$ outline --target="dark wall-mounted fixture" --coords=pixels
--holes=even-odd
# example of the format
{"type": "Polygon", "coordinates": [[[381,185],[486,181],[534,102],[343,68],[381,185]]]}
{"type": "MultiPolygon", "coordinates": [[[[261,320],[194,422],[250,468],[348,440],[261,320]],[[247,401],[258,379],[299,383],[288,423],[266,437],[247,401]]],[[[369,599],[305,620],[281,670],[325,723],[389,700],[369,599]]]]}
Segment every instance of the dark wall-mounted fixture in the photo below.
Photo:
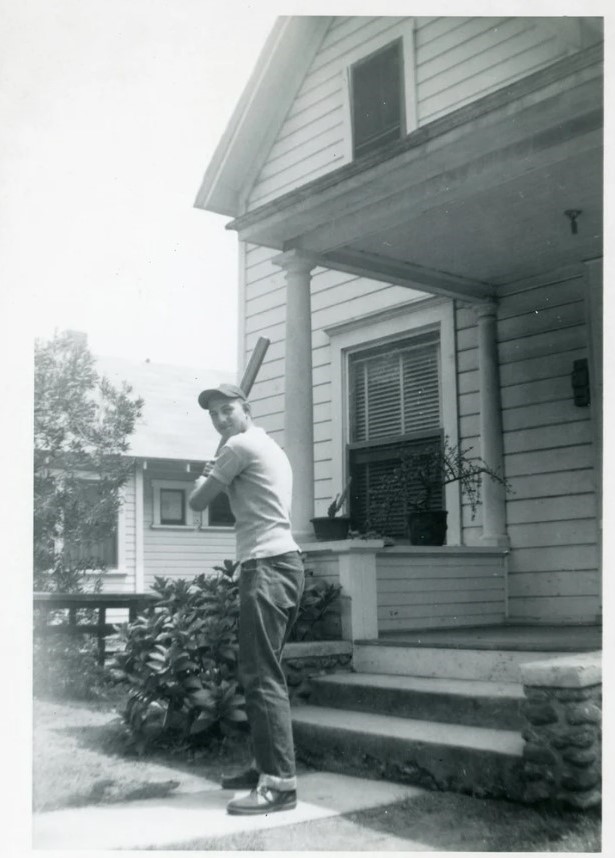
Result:
{"type": "Polygon", "coordinates": [[[578,230],[577,219],[582,213],[582,210],[570,209],[564,211],[564,215],[568,217],[570,221],[571,229],[572,234],[577,234],[578,230]]]}
{"type": "Polygon", "coordinates": [[[586,358],[573,361],[573,370],[571,374],[571,383],[573,391],[574,401],[575,406],[584,407],[590,405],[590,386],[589,377],[588,360],[586,358]]]}

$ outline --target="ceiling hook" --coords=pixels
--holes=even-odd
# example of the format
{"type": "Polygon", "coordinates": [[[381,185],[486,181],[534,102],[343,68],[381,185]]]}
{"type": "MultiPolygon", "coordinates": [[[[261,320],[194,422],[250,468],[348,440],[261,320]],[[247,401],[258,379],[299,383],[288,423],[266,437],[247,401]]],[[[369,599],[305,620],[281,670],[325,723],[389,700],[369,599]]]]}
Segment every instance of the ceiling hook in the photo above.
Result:
{"type": "Polygon", "coordinates": [[[564,211],[564,215],[568,217],[570,221],[571,229],[572,234],[577,234],[578,230],[577,219],[582,213],[582,210],[570,209],[564,211]]]}

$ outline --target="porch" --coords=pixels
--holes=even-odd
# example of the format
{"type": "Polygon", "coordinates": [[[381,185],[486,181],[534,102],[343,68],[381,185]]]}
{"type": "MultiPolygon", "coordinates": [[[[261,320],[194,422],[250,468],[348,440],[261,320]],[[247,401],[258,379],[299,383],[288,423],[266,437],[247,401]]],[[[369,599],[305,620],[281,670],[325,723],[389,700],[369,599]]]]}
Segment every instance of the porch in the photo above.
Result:
{"type": "Polygon", "coordinates": [[[551,652],[556,654],[602,650],[602,628],[599,624],[589,625],[535,625],[505,622],[501,624],[469,627],[438,629],[425,629],[418,631],[407,631],[383,632],[377,640],[369,643],[401,647],[424,647],[455,649],[492,650],[501,650],[527,652],[551,652]]]}
{"type": "Polygon", "coordinates": [[[296,747],[301,758],[328,770],[378,777],[427,787],[527,802],[549,800],[579,809],[601,804],[601,628],[596,625],[557,626],[504,622],[469,627],[383,632],[375,639],[353,641],[352,648],[352,672],[339,668],[328,675],[313,676],[307,705],[294,706],[293,719],[296,747]]]}
{"type": "Polygon", "coordinates": [[[258,408],[280,434],[294,471],[293,518],[296,538],[326,576],[343,582],[345,639],[374,639],[384,632],[506,623],[509,616],[544,623],[592,622],[599,612],[601,457],[601,151],[601,50],[595,46],[410,133],[405,140],[366,161],[353,162],[236,218],[230,225],[242,242],[260,249],[254,263],[254,315],[245,332],[246,348],[260,331],[275,331],[269,365],[255,397],[258,408]],[[459,441],[518,484],[512,501],[489,479],[483,483],[480,516],[474,524],[455,484],[446,488],[445,506],[449,513],[448,545],[430,555],[401,546],[369,553],[366,541],[352,541],[336,560],[313,543],[311,520],[347,482],[352,431],[348,376],[354,352],[428,329],[440,331],[442,430],[453,443],[459,441]],[[336,278],[340,272],[405,289],[408,297],[395,303],[380,292],[356,314],[352,290],[336,278]],[[575,359],[588,359],[592,409],[577,409],[569,384],[575,359]],[[573,203],[583,213],[582,228],[574,231],[565,215],[573,203]],[[340,291],[338,314],[330,317],[328,289],[340,291]],[[263,280],[269,276],[276,286],[264,293],[263,280]]]}

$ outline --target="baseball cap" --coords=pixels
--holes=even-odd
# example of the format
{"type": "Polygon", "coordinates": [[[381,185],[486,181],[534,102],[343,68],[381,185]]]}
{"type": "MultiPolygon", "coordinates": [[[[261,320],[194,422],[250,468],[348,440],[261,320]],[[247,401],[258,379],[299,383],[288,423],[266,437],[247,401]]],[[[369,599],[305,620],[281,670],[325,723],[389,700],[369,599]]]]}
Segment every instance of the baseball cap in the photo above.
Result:
{"type": "Polygon", "coordinates": [[[236,385],[223,383],[218,388],[206,389],[201,392],[198,397],[198,402],[201,408],[208,410],[210,398],[216,395],[220,395],[230,399],[240,399],[246,402],[247,398],[246,395],[242,389],[236,385]]]}

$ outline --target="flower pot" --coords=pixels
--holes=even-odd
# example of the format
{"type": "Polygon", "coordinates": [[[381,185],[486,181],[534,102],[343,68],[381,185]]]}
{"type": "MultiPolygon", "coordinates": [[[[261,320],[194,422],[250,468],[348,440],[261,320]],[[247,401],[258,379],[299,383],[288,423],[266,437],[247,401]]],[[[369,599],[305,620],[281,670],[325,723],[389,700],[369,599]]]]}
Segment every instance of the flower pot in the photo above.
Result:
{"type": "Polygon", "coordinates": [[[317,540],[322,541],[326,541],[343,540],[347,538],[351,519],[347,516],[339,516],[332,518],[328,516],[311,518],[317,540]]]}
{"type": "Polygon", "coordinates": [[[408,518],[410,542],[414,545],[421,545],[440,546],[445,543],[447,526],[447,510],[426,510],[411,513],[408,518]]]}

